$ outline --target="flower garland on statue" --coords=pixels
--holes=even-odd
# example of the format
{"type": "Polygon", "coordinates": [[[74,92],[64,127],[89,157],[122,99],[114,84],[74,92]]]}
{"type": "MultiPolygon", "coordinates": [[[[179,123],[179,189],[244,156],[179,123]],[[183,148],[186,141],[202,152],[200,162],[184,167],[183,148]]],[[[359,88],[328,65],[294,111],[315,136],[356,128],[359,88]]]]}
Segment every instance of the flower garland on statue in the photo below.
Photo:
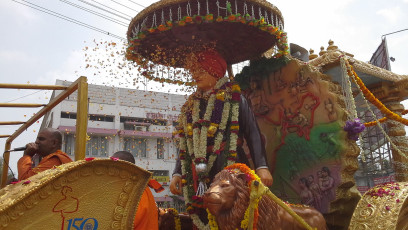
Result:
{"type": "Polygon", "coordinates": [[[208,174],[217,158],[220,154],[224,154],[227,160],[227,165],[234,164],[238,153],[236,153],[239,128],[238,118],[239,114],[240,88],[237,84],[229,82],[227,76],[218,80],[213,90],[209,92],[209,96],[205,110],[204,116],[200,119],[200,107],[202,96],[200,92],[191,95],[187,102],[183,107],[180,119],[180,124],[178,128],[180,153],[179,157],[182,162],[182,176],[183,192],[187,209],[195,225],[200,229],[209,229],[209,225],[205,225],[196,214],[197,208],[203,208],[202,196],[206,189],[206,185],[209,181],[208,174]],[[224,138],[229,136],[227,144],[223,143],[224,138]],[[198,182],[197,193],[194,189],[198,182]],[[197,172],[197,178],[194,176],[197,172]],[[209,156],[206,155],[209,151],[209,156]]]}

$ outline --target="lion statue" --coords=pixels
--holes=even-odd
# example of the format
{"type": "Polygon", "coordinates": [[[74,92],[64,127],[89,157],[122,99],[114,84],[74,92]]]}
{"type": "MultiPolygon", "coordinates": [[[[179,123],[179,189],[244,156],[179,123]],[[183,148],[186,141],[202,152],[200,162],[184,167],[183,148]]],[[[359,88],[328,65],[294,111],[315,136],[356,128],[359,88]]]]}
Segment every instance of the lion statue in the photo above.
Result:
{"type": "MultiPolygon", "coordinates": [[[[204,195],[204,203],[209,212],[214,216],[219,229],[224,230],[232,230],[239,229],[244,218],[245,213],[250,203],[250,190],[248,186],[248,174],[225,169],[216,175],[210,187],[204,195]]],[[[268,195],[263,195],[258,204],[258,210],[257,229],[262,230],[272,229],[277,230],[291,230],[304,229],[304,227],[279,205],[268,195]]],[[[325,220],[321,213],[315,209],[310,207],[299,205],[290,205],[290,208],[308,224],[314,229],[324,230],[327,229],[325,220]]]]}

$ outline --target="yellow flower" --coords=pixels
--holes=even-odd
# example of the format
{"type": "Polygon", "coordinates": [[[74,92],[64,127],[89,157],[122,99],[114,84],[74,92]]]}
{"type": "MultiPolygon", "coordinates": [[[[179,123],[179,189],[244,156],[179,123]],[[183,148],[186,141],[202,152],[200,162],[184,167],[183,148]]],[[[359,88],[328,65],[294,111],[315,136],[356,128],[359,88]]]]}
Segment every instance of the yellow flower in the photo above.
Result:
{"type": "Polygon", "coordinates": [[[216,132],[218,128],[218,124],[212,123],[211,124],[208,129],[208,135],[212,137],[216,132]]]}
{"type": "Polygon", "coordinates": [[[239,85],[235,84],[232,86],[232,91],[235,92],[240,92],[241,90],[239,85]]]}
{"type": "Polygon", "coordinates": [[[218,91],[216,95],[216,99],[219,100],[224,101],[225,99],[225,91],[223,90],[219,90],[221,91],[218,91]]]}
{"type": "Polygon", "coordinates": [[[193,127],[191,123],[187,124],[187,131],[188,135],[192,135],[193,129],[193,127]]]}

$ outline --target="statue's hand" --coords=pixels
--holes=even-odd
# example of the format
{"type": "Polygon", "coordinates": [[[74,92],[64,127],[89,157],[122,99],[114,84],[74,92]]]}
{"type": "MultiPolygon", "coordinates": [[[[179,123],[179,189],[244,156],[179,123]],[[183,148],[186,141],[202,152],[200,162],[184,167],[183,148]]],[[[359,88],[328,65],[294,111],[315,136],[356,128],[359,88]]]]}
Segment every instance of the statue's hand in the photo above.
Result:
{"type": "Polygon", "coordinates": [[[170,191],[175,195],[182,195],[182,189],[181,191],[182,185],[182,181],[180,176],[173,176],[170,184],[170,191]]]}
{"type": "Polygon", "coordinates": [[[261,168],[256,170],[256,173],[260,178],[263,184],[268,187],[272,185],[273,181],[272,175],[271,175],[270,171],[266,168],[261,168]]]}

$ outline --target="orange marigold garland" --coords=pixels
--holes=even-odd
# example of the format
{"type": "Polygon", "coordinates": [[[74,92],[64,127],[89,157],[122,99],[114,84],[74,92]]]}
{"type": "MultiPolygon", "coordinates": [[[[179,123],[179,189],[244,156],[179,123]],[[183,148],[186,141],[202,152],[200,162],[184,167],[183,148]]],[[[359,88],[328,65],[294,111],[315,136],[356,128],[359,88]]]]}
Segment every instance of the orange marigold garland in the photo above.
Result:
{"type": "MultiPolygon", "coordinates": [[[[390,110],[375,97],[368,88],[367,89],[363,82],[358,76],[353,69],[353,67],[347,62],[346,62],[348,69],[347,68],[348,74],[351,78],[352,77],[357,84],[367,100],[378,108],[382,113],[386,115],[386,117],[379,120],[385,121],[387,119],[391,119],[399,122],[403,124],[408,126],[408,119],[403,118],[399,115],[395,113],[390,110]]],[[[374,123],[370,122],[363,124],[366,126],[372,126],[376,124],[376,120],[374,123]]]]}
{"type": "Polygon", "coordinates": [[[232,165],[230,165],[225,167],[225,169],[235,171],[233,170],[238,170],[243,173],[247,175],[248,178],[247,179],[248,187],[252,182],[254,180],[261,182],[261,180],[258,175],[256,175],[255,171],[251,169],[245,164],[240,163],[236,163],[232,165]]]}
{"type": "MultiPolygon", "coordinates": [[[[387,119],[387,117],[384,117],[380,119],[377,121],[373,121],[364,123],[364,124],[366,127],[370,127],[376,125],[378,121],[379,122],[382,123],[386,121],[387,119]]],[[[408,113],[408,110],[405,110],[400,114],[404,115],[408,113]]]]}

